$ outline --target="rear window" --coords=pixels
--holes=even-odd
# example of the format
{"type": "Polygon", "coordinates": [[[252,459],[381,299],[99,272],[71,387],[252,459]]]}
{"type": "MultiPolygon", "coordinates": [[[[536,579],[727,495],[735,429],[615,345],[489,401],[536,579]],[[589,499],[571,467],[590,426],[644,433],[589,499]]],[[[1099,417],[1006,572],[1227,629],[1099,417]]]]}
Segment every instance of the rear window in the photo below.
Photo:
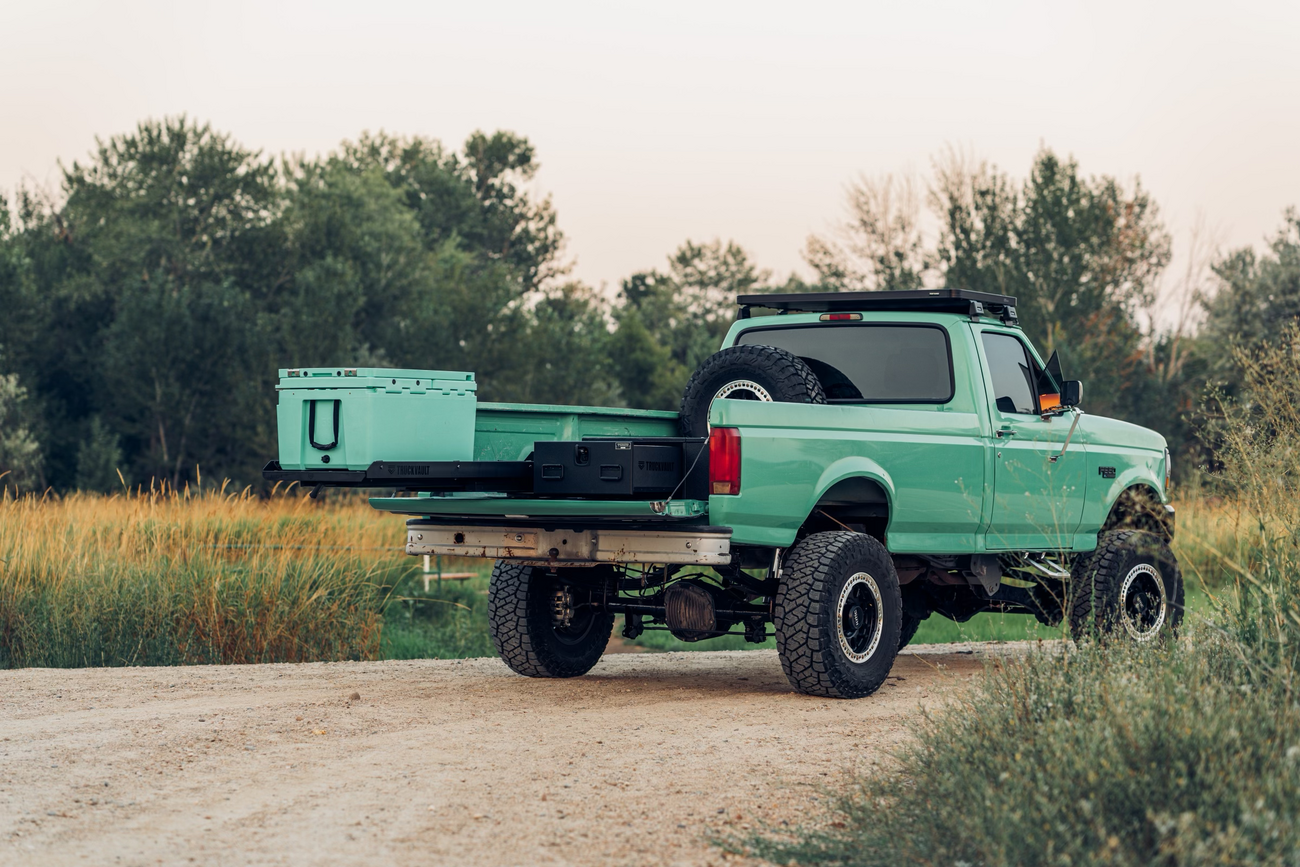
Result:
{"type": "Polygon", "coordinates": [[[940,327],[921,325],[861,325],[792,326],[751,329],[740,333],[737,345],[768,345],[784,349],[803,359],[818,376],[830,402],[944,403],[951,399],[954,392],[949,343],[946,332],[940,327]]]}

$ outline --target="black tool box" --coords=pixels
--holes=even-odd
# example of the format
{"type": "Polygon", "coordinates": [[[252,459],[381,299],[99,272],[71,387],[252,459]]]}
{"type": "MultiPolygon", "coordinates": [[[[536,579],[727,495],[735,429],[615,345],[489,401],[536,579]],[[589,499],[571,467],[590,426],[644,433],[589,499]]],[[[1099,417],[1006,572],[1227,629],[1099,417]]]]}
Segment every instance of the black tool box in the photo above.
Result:
{"type": "Polygon", "coordinates": [[[647,440],[621,439],[586,439],[582,441],[536,442],[533,458],[534,496],[572,497],[649,498],[666,497],[676,491],[680,497],[692,496],[685,489],[684,476],[696,465],[705,463],[700,458],[707,441],[672,438],[655,438],[647,440]]]}

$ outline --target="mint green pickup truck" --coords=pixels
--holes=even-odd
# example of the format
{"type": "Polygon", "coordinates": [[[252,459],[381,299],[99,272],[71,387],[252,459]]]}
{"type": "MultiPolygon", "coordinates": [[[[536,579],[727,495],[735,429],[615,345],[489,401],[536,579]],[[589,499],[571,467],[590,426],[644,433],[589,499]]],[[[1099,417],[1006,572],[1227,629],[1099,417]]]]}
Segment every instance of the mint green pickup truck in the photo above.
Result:
{"type": "Polygon", "coordinates": [[[280,459],[266,466],[267,480],[322,486],[381,488],[373,507],[408,516],[407,552],[494,558],[488,612],[495,646],[511,669],[532,677],[584,675],[601,656],[619,614],[625,637],[660,628],[687,642],[736,632],[757,643],[774,634],[785,674],[796,691],[850,699],[874,693],[923,619],[936,614],[962,622],[982,611],[1018,612],[1079,635],[1096,632],[1149,642],[1178,628],[1184,585],[1169,544],[1175,528],[1167,494],[1171,460],[1163,437],[1151,430],[1082,412],[1082,383],[1064,379],[1056,355],[1044,362],[1018,326],[1014,297],[946,289],[897,292],[741,296],[739,315],[720,348],[690,379],[679,413],[624,409],[478,403],[472,372],[323,368],[281,370],[278,411],[280,459]]]}

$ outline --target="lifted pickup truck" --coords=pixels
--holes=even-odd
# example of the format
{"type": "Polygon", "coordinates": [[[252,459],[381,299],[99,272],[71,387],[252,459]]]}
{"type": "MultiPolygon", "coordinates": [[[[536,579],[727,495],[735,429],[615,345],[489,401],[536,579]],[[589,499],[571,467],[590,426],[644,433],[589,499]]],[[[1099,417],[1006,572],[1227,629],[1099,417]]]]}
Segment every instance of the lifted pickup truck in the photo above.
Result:
{"type": "Polygon", "coordinates": [[[657,627],[689,642],[738,631],[757,643],[774,633],[784,671],[795,689],[813,695],[850,698],[869,695],[883,684],[897,652],[932,613],[963,621],[982,611],[1020,612],[1079,634],[1099,631],[1148,642],[1178,627],[1184,588],[1172,550],[1173,510],[1166,503],[1171,460],[1163,438],[1151,430],[1081,412],[1082,383],[1063,380],[1056,355],[1044,363],[1018,326],[1015,298],[949,289],[896,292],[741,296],[739,315],[719,350],[694,373],[679,412],[477,403],[473,374],[439,371],[322,368],[280,371],[279,461],[267,465],[265,478],[309,485],[389,488],[369,502],[376,508],[409,516],[407,551],[496,559],[488,595],[493,643],[512,670],[529,676],[564,677],[585,674],[601,656],[619,614],[627,638],[657,627]]]}

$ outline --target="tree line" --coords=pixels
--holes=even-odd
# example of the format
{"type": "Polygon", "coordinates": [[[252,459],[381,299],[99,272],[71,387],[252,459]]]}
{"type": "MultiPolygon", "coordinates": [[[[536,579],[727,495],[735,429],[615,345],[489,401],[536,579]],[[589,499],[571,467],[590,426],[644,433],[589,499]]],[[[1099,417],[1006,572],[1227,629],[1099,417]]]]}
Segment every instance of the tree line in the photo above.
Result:
{"type": "Polygon", "coordinates": [[[263,461],[275,455],[274,382],[276,368],[333,365],[474,370],[482,399],[675,409],[688,375],[716,348],[735,316],[734,296],[743,293],[899,289],[944,285],[1016,295],[1024,328],[1043,352],[1060,351],[1067,375],[1086,380],[1085,407],[1162,430],[1186,461],[1207,460],[1193,430],[1206,388],[1236,389],[1232,347],[1260,345],[1278,334],[1279,321],[1300,317],[1300,216],[1290,210],[1267,252],[1193,250],[1191,267],[1177,280],[1167,273],[1173,242],[1151,197],[1139,184],[1083,175],[1075,162],[1043,148],[1023,180],[952,151],[938,156],[928,179],[862,178],[848,186],[844,220],[829,234],[810,237],[803,256],[815,278],[775,277],[733,241],[685,242],[658,268],[626,276],[612,298],[570,277],[556,208],[526,191],[539,163],[530,141],[512,132],[474,133],[456,151],[431,138],[364,134],[322,157],[267,157],[203,123],[177,116],[101,141],[87,158],[64,167],[58,191],[22,187],[0,201],[0,472],[8,488],[107,491],[162,479],[176,486],[203,476],[257,485],[263,461]]]}

